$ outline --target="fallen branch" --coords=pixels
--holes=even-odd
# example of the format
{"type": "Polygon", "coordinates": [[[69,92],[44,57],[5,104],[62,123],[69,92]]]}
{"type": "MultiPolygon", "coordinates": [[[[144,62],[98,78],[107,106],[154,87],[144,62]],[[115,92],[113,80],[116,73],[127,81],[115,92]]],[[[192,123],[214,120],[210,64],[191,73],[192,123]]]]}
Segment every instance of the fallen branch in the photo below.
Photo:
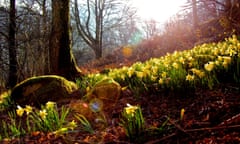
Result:
{"type": "Polygon", "coordinates": [[[227,126],[218,126],[210,128],[205,128],[193,129],[185,130],[185,132],[192,132],[205,131],[217,130],[221,129],[232,128],[240,128],[240,125],[235,125],[229,126],[225,125],[227,126]]]}

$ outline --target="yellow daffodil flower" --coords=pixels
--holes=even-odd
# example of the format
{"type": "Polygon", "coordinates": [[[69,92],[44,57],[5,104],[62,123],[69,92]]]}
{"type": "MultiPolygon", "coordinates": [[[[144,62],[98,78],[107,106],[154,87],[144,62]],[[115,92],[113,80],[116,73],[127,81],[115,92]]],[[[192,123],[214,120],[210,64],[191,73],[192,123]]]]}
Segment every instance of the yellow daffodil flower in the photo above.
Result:
{"type": "Polygon", "coordinates": [[[90,87],[88,87],[90,86],[86,87],[86,91],[87,93],[90,92],[90,87]]]}
{"type": "Polygon", "coordinates": [[[201,71],[196,75],[200,78],[203,78],[205,76],[205,72],[201,71]]]}
{"type": "Polygon", "coordinates": [[[43,119],[45,119],[47,115],[47,113],[45,109],[44,110],[40,110],[39,112],[39,116],[43,119]]]}
{"type": "Polygon", "coordinates": [[[208,62],[208,63],[204,65],[205,70],[210,71],[212,71],[214,67],[214,62],[208,62]]]}
{"type": "Polygon", "coordinates": [[[51,101],[48,101],[46,104],[46,109],[53,109],[55,107],[56,103],[51,101]]]}
{"type": "Polygon", "coordinates": [[[175,62],[171,65],[176,69],[180,68],[179,67],[179,65],[175,62]]]}
{"type": "Polygon", "coordinates": [[[135,70],[133,68],[129,68],[127,72],[128,77],[132,77],[132,75],[133,75],[135,70]]]}
{"type": "Polygon", "coordinates": [[[136,73],[137,77],[141,79],[143,78],[144,74],[144,73],[139,71],[137,72],[136,73]]]}
{"type": "Polygon", "coordinates": [[[227,56],[224,56],[222,57],[224,61],[225,62],[229,64],[231,63],[231,57],[227,56]]]}
{"type": "Polygon", "coordinates": [[[18,105],[17,108],[16,112],[18,116],[20,116],[21,117],[24,113],[24,109],[22,107],[18,105]]]}
{"type": "Polygon", "coordinates": [[[228,68],[228,64],[229,66],[228,62],[224,61],[222,64],[224,68],[228,68]]]}
{"type": "Polygon", "coordinates": [[[152,71],[153,75],[156,75],[158,73],[158,69],[155,65],[153,68],[152,66],[152,71]]]}
{"type": "Polygon", "coordinates": [[[220,64],[221,63],[217,60],[216,59],[215,63],[218,67],[220,64]]]}
{"type": "Polygon", "coordinates": [[[186,76],[186,80],[189,81],[193,81],[194,79],[194,75],[187,74],[189,75],[186,76]]]}
{"type": "Polygon", "coordinates": [[[180,120],[183,120],[184,116],[185,110],[186,109],[182,108],[180,114],[180,120]]]}
{"type": "Polygon", "coordinates": [[[167,74],[168,73],[164,72],[161,74],[162,78],[166,78],[167,76],[167,74]]]}
{"type": "Polygon", "coordinates": [[[28,105],[26,105],[25,110],[27,114],[27,115],[32,112],[32,107],[28,105]]]}
{"type": "Polygon", "coordinates": [[[185,62],[184,58],[182,57],[180,57],[179,60],[180,63],[184,64],[185,62]]]}
{"type": "Polygon", "coordinates": [[[151,76],[151,81],[156,81],[157,77],[155,76],[151,76]]]}
{"type": "Polygon", "coordinates": [[[69,128],[72,130],[77,127],[77,123],[73,120],[69,123],[68,124],[69,128]]]}
{"type": "Polygon", "coordinates": [[[133,106],[129,104],[126,105],[128,106],[124,108],[127,115],[135,116],[134,115],[135,112],[138,108],[138,106],[133,106]]]}
{"type": "Polygon", "coordinates": [[[206,74],[202,71],[195,68],[192,68],[191,71],[200,78],[203,78],[205,75],[206,74]]]}
{"type": "Polygon", "coordinates": [[[161,86],[164,82],[164,81],[161,77],[158,82],[161,86]]]}

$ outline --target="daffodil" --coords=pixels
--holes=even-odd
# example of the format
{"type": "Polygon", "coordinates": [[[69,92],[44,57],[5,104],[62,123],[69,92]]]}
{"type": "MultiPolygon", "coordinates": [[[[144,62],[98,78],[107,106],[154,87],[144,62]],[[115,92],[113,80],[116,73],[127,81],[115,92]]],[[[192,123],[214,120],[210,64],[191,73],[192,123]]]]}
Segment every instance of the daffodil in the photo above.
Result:
{"type": "Polygon", "coordinates": [[[179,60],[180,63],[184,64],[185,62],[184,58],[182,57],[180,57],[179,60]]]}
{"type": "Polygon", "coordinates": [[[139,71],[137,72],[136,73],[137,77],[141,79],[143,78],[144,74],[144,73],[139,71]]]}
{"type": "Polygon", "coordinates": [[[175,62],[171,65],[176,69],[180,68],[179,67],[179,65],[175,62]]]}
{"type": "Polygon", "coordinates": [[[222,59],[223,57],[224,62],[229,63],[227,64],[231,63],[231,57],[227,56],[223,56],[222,59]]]}
{"type": "Polygon", "coordinates": [[[127,72],[128,77],[132,77],[132,75],[133,75],[135,70],[133,68],[129,68],[127,72]]]}
{"type": "Polygon", "coordinates": [[[215,62],[216,67],[217,66],[221,65],[220,64],[220,63],[217,59],[215,62]]]}
{"type": "Polygon", "coordinates": [[[204,65],[205,70],[210,71],[212,71],[214,67],[214,62],[208,62],[208,63],[204,65]]]}
{"type": "Polygon", "coordinates": [[[48,101],[46,104],[46,109],[53,109],[55,107],[56,103],[51,101],[48,101]]]}
{"type": "Polygon", "coordinates": [[[20,116],[21,117],[24,113],[25,110],[20,106],[18,104],[16,112],[18,116],[20,116]]]}
{"type": "Polygon", "coordinates": [[[238,53],[234,50],[232,48],[231,50],[230,48],[229,53],[230,56],[233,56],[238,53]]]}
{"type": "Polygon", "coordinates": [[[158,82],[161,86],[164,82],[164,81],[161,77],[158,82]]]}
{"type": "Polygon", "coordinates": [[[153,75],[156,75],[158,72],[158,68],[155,66],[151,68],[152,70],[153,75]]]}
{"type": "Polygon", "coordinates": [[[205,72],[201,71],[198,73],[197,72],[197,76],[200,78],[203,78],[205,76],[205,72]]]}
{"type": "Polygon", "coordinates": [[[183,109],[182,107],[180,114],[180,120],[183,120],[184,115],[185,111],[184,107],[183,109]]]}
{"type": "Polygon", "coordinates": [[[68,127],[72,130],[77,127],[77,123],[73,120],[72,121],[68,123],[68,127]]]}
{"type": "Polygon", "coordinates": [[[133,106],[129,104],[128,103],[126,108],[125,106],[125,111],[127,115],[135,116],[134,115],[135,112],[138,108],[138,106],[133,106]]]}
{"type": "Polygon", "coordinates": [[[186,59],[188,59],[188,61],[193,61],[194,60],[192,56],[190,56],[186,59]]]}
{"type": "Polygon", "coordinates": [[[28,105],[26,105],[25,110],[27,114],[27,115],[32,112],[32,107],[28,105]]]}
{"type": "Polygon", "coordinates": [[[222,64],[224,68],[227,68],[229,64],[227,63],[229,62],[224,61],[222,64]]]}
{"type": "Polygon", "coordinates": [[[120,77],[122,80],[125,80],[125,75],[123,74],[121,74],[120,77]]]}
{"type": "Polygon", "coordinates": [[[186,76],[186,80],[189,81],[193,81],[194,79],[194,75],[187,74],[189,75],[186,76]]]}
{"type": "Polygon", "coordinates": [[[44,110],[40,110],[39,112],[39,116],[43,119],[45,119],[47,115],[47,112],[45,108],[44,110]]]}
{"type": "MultiPolygon", "coordinates": [[[[190,69],[192,70],[192,72],[200,78],[203,78],[205,75],[206,74],[202,71],[195,68],[190,69]]],[[[189,79],[191,79],[190,76],[189,79]]]]}
{"type": "Polygon", "coordinates": [[[164,72],[161,74],[162,78],[166,78],[167,76],[167,74],[168,73],[164,72]]]}
{"type": "Polygon", "coordinates": [[[90,87],[88,87],[90,86],[86,87],[86,92],[89,93],[90,91],[90,87]]]}
{"type": "Polygon", "coordinates": [[[156,81],[157,77],[155,76],[151,76],[151,81],[156,81]]]}

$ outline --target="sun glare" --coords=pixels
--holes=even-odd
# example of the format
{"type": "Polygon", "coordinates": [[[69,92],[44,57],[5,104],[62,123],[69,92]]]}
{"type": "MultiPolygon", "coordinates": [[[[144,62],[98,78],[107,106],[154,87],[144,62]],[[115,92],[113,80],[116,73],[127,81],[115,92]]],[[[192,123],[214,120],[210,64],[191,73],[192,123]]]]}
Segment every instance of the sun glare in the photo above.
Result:
{"type": "Polygon", "coordinates": [[[138,10],[138,14],[142,19],[146,20],[153,19],[159,22],[163,22],[167,21],[170,17],[174,15],[181,9],[181,5],[183,5],[185,1],[186,0],[133,0],[133,4],[138,10]]]}

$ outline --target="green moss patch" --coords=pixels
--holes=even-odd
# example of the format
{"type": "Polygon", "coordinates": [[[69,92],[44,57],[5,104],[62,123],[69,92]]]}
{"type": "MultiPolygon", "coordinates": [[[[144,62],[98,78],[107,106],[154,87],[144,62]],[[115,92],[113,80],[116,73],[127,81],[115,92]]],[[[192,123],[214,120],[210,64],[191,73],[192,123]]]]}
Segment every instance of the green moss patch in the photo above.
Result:
{"type": "Polygon", "coordinates": [[[69,97],[72,93],[78,89],[77,85],[73,82],[69,81],[62,77],[54,75],[46,75],[44,76],[39,76],[30,78],[23,81],[16,85],[12,90],[11,95],[11,99],[17,103],[17,104],[40,105],[47,102],[48,101],[57,101],[61,99],[69,97]]]}

